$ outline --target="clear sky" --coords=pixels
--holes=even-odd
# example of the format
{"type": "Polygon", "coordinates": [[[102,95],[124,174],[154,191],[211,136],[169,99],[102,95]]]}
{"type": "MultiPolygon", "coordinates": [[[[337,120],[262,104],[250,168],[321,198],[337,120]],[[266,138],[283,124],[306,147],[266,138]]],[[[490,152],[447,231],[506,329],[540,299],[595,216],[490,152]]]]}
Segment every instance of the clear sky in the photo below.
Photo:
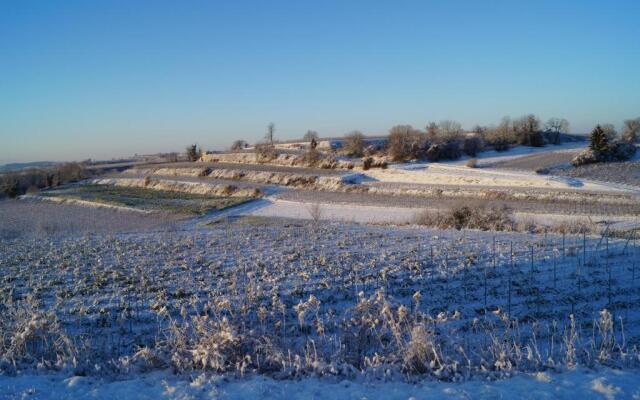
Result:
{"type": "Polygon", "coordinates": [[[553,116],[568,118],[574,132],[587,132],[597,121],[620,125],[623,119],[640,116],[640,1],[540,1],[445,0],[437,1],[303,1],[40,1],[0,0],[0,162],[102,158],[182,149],[192,141],[208,149],[223,148],[240,138],[253,142],[262,137],[269,122],[275,122],[277,139],[299,138],[308,128],[333,137],[358,128],[368,134],[386,133],[393,124],[407,123],[422,128],[429,120],[456,119],[466,127],[497,122],[502,116],[534,113],[544,120],[553,116]]]}

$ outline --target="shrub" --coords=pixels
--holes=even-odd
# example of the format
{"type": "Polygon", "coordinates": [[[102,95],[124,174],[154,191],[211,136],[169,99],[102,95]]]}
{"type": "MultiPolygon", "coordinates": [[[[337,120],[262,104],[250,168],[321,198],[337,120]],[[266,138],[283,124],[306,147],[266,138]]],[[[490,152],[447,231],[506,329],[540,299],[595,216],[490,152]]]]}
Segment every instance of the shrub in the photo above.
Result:
{"type": "Polygon", "coordinates": [[[363,155],[364,147],[364,136],[361,132],[357,131],[353,131],[345,136],[345,139],[343,149],[347,155],[352,156],[360,157],[363,155]]]}
{"type": "Polygon", "coordinates": [[[363,170],[368,170],[370,169],[373,162],[373,161],[372,157],[366,157],[363,161],[363,170]]]}
{"type": "Polygon", "coordinates": [[[458,140],[451,140],[444,143],[441,147],[441,159],[446,160],[454,160],[460,158],[462,154],[460,144],[458,140]]]}
{"type": "Polygon", "coordinates": [[[611,147],[610,151],[613,161],[624,161],[628,160],[635,154],[637,150],[636,146],[632,142],[622,141],[616,141],[611,147]]]}
{"type": "Polygon", "coordinates": [[[17,173],[6,173],[0,177],[0,189],[3,194],[9,197],[13,198],[17,196],[20,192],[19,178],[17,173]]]}
{"type": "Polygon", "coordinates": [[[474,158],[472,159],[471,159],[466,162],[466,166],[470,168],[477,168],[478,166],[478,160],[474,158]]]}
{"type": "Polygon", "coordinates": [[[536,173],[542,175],[547,175],[551,172],[550,171],[548,168],[544,167],[539,167],[535,169],[535,171],[536,173]]]}
{"type": "Polygon", "coordinates": [[[434,162],[441,160],[454,160],[460,158],[462,153],[460,147],[460,145],[458,141],[453,140],[439,144],[434,144],[430,146],[426,153],[426,156],[429,161],[434,162]]]}
{"type": "Polygon", "coordinates": [[[388,140],[388,153],[391,158],[396,161],[400,161],[410,159],[415,159],[420,157],[426,146],[427,141],[424,135],[410,125],[399,125],[391,128],[388,140]]]}
{"type": "Polygon", "coordinates": [[[610,139],[615,136],[611,134],[611,130],[603,128],[598,124],[591,133],[589,147],[577,155],[572,161],[572,165],[577,166],[593,163],[601,162],[620,161],[624,161],[629,159],[634,155],[637,150],[635,144],[624,140],[611,141],[610,139]]]}
{"type": "Polygon", "coordinates": [[[302,161],[308,166],[315,166],[322,158],[322,154],[314,147],[308,147],[307,151],[302,155],[302,161]]]}
{"type": "Polygon", "coordinates": [[[268,162],[274,160],[278,155],[276,148],[272,144],[268,143],[262,143],[255,146],[255,150],[256,158],[258,162],[268,162]]]}
{"type": "Polygon", "coordinates": [[[437,144],[434,144],[429,147],[426,153],[426,156],[429,161],[433,162],[437,161],[441,159],[441,146],[437,144]]]}
{"type": "Polygon", "coordinates": [[[463,141],[462,147],[462,151],[469,156],[474,157],[482,150],[483,144],[482,140],[480,136],[475,135],[473,136],[465,137],[463,141]]]}
{"type": "Polygon", "coordinates": [[[517,142],[510,118],[505,117],[498,126],[487,129],[483,134],[483,138],[486,144],[492,147],[497,151],[504,151],[508,149],[510,144],[513,144],[517,142]]]}
{"type": "Polygon", "coordinates": [[[445,213],[435,212],[427,210],[417,215],[415,221],[419,225],[434,226],[441,229],[447,229],[454,228],[459,230],[464,229],[494,230],[499,231],[510,231],[514,229],[514,221],[507,207],[479,205],[473,205],[461,204],[449,208],[445,213]]]}
{"type": "Polygon", "coordinates": [[[588,164],[595,163],[603,160],[599,157],[599,153],[596,152],[591,149],[585,149],[578,154],[572,159],[571,164],[575,167],[588,164]]]}

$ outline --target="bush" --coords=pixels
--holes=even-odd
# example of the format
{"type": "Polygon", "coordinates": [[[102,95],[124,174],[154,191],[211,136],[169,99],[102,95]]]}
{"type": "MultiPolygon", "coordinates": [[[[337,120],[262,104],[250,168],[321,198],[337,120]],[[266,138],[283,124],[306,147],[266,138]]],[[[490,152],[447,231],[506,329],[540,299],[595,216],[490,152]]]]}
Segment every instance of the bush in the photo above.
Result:
{"type": "Polygon", "coordinates": [[[578,166],[595,163],[602,161],[602,160],[598,153],[590,149],[585,149],[574,157],[571,162],[572,165],[576,167],[578,166]]]}
{"type": "Polygon", "coordinates": [[[497,151],[505,151],[509,149],[510,144],[516,143],[516,139],[511,127],[510,120],[505,118],[499,126],[488,129],[484,132],[483,137],[484,141],[488,146],[492,147],[497,151]]]}
{"type": "Polygon", "coordinates": [[[496,230],[494,231],[510,231],[514,229],[515,223],[508,208],[504,207],[480,205],[471,205],[461,204],[452,207],[444,213],[434,212],[428,210],[421,213],[416,216],[415,222],[419,225],[433,226],[442,229],[449,229],[454,228],[458,230],[463,229],[496,230]]]}
{"type": "Polygon", "coordinates": [[[632,142],[624,141],[616,141],[611,147],[610,153],[613,161],[625,161],[630,159],[637,152],[637,148],[632,142]]]}
{"type": "Polygon", "coordinates": [[[391,158],[396,161],[403,161],[403,160],[420,158],[427,144],[427,140],[424,134],[421,133],[409,125],[399,125],[391,128],[388,140],[388,153],[391,158]]]}
{"type": "Polygon", "coordinates": [[[314,166],[320,162],[322,158],[322,154],[314,147],[309,147],[302,157],[302,161],[308,166],[314,166]]]}
{"type": "Polygon", "coordinates": [[[430,146],[426,152],[426,156],[428,160],[429,161],[433,162],[438,161],[441,159],[441,146],[437,144],[435,144],[430,146]]]}
{"type": "Polygon", "coordinates": [[[361,132],[357,131],[353,131],[345,136],[345,139],[343,149],[347,155],[352,156],[360,157],[363,155],[364,147],[364,136],[361,132]]]}
{"type": "Polygon", "coordinates": [[[551,172],[550,171],[548,168],[544,167],[539,167],[535,169],[535,171],[536,173],[542,175],[547,175],[551,172]]]}
{"type": "Polygon", "coordinates": [[[598,124],[591,133],[590,138],[590,143],[589,147],[577,155],[571,162],[573,166],[578,166],[592,163],[618,161],[625,161],[631,158],[637,150],[635,144],[625,140],[610,141],[611,135],[598,124]]]}
{"type": "Polygon", "coordinates": [[[474,136],[467,137],[463,140],[462,151],[469,156],[474,157],[483,149],[483,145],[482,139],[478,136],[474,135],[474,136]]]}
{"type": "Polygon", "coordinates": [[[455,140],[451,140],[444,143],[441,147],[441,159],[446,160],[455,160],[461,157],[462,153],[459,141],[455,140]]]}
{"type": "Polygon", "coordinates": [[[467,161],[466,166],[470,168],[477,168],[478,166],[478,160],[474,158],[467,161]]]}
{"type": "Polygon", "coordinates": [[[0,190],[2,194],[11,198],[14,198],[20,194],[20,183],[19,178],[17,173],[8,173],[1,176],[0,183],[0,190]]]}
{"type": "Polygon", "coordinates": [[[268,162],[273,160],[278,157],[278,153],[275,147],[269,143],[256,144],[255,149],[256,157],[258,162],[268,162]]]}
{"type": "Polygon", "coordinates": [[[373,161],[372,157],[365,157],[363,161],[363,170],[365,170],[365,171],[370,169],[373,162],[373,161]]]}

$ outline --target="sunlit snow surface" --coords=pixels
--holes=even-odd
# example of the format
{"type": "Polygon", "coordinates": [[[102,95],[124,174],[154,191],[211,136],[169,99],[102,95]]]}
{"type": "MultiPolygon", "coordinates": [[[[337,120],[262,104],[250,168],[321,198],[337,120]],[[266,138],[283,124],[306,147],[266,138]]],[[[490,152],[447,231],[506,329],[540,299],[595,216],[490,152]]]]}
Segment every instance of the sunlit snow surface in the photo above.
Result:
{"type": "Polygon", "coordinates": [[[142,374],[125,380],[107,381],[83,377],[68,377],[60,375],[29,375],[14,377],[0,377],[0,398],[5,399],[192,399],[256,399],[265,398],[293,400],[298,399],[504,399],[524,398],[529,399],[640,399],[640,373],[636,371],[619,371],[607,369],[592,371],[578,369],[560,373],[522,374],[509,379],[491,382],[475,380],[459,383],[426,381],[415,384],[392,382],[329,381],[320,379],[307,379],[291,381],[280,381],[258,376],[230,380],[215,376],[176,377],[167,373],[142,374]]]}

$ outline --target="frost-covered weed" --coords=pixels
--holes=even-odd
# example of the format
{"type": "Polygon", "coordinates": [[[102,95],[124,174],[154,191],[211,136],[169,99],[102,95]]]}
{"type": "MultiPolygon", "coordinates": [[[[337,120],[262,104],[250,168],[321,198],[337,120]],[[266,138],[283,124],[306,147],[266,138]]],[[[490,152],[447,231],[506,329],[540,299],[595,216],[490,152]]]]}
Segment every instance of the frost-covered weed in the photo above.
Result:
{"type": "Polygon", "coordinates": [[[264,373],[283,378],[304,375],[355,377],[360,374],[380,378],[431,376],[438,379],[457,380],[477,375],[498,379],[518,371],[535,371],[583,365],[637,366],[639,337],[638,282],[631,269],[638,256],[633,243],[611,239],[606,247],[595,237],[511,234],[494,234],[475,231],[433,231],[306,222],[251,219],[220,224],[206,230],[82,236],[57,234],[36,240],[26,237],[0,241],[0,357],[5,370],[70,367],[87,374],[116,374],[170,367],[179,374],[204,370],[237,374],[264,373]]]}

